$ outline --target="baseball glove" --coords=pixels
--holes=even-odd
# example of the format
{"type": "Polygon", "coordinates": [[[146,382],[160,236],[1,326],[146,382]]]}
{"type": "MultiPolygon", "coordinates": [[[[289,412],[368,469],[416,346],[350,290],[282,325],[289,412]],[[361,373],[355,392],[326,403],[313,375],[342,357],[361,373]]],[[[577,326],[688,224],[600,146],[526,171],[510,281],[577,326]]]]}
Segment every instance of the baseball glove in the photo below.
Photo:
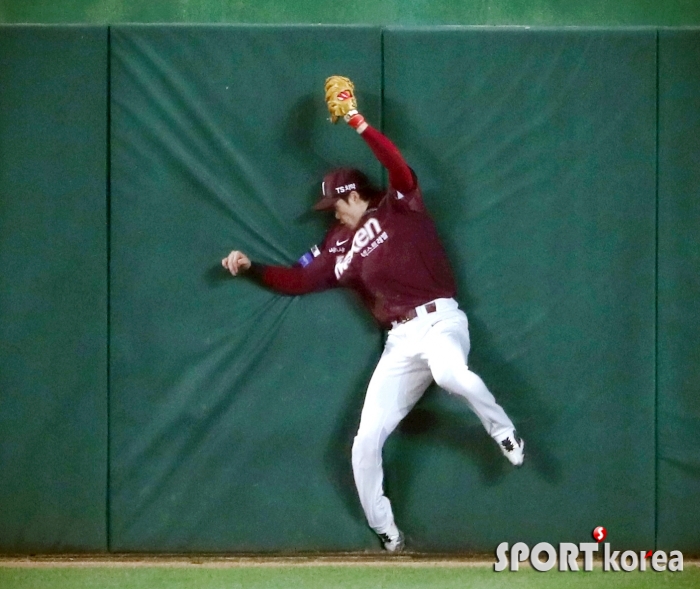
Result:
{"type": "Polygon", "coordinates": [[[346,77],[334,75],[327,78],[325,85],[325,98],[329,112],[331,116],[331,122],[335,124],[340,117],[347,121],[353,116],[357,114],[357,101],[355,96],[354,85],[352,81],[346,77]]]}

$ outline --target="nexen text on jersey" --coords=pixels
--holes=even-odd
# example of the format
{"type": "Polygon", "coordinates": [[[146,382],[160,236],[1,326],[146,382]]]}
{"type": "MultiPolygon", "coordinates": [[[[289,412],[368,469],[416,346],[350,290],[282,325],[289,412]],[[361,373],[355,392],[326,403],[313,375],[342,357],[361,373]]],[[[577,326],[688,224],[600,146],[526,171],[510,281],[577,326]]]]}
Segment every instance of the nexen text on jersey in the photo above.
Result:
{"type": "MultiPolygon", "coordinates": [[[[353,258],[354,254],[359,252],[373,240],[377,235],[382,234],[382,229],[376,218],[370,218],[363,227],[357,230],[353,239],[352,247],[348,253],[344,256],[339,256],[335,268],[335,275],[338,280],[348,268],[353,258]]],[[[384,232],[382,244],[388,237],[384,232]]],[[[372,244],[372,249],[376,248],[378,244],[372,244]]]]}

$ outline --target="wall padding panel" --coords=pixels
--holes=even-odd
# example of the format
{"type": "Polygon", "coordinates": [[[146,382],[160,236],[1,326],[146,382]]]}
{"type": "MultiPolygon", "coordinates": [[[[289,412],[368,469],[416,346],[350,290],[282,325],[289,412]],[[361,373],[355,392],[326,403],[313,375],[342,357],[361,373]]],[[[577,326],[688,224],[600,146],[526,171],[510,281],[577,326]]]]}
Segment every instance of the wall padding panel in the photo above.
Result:
{"type": "Polygon", "coordinates": [[[700,29],[662,30],[659,35],[659,278],[658,415],[658,546],[667,550],[677,549],[696,554],[700,553],[700,453],[700,398],[698,394],[700,378],[700,195],[700,35],[700,29]]]}
{"type": "Polygon", "coordinates": [[[364,522],[352,481],[350,450],[367,381],[380,350],[380,335],[353,299],[338,291],[298,298],[281,297],[224,272],[219,262],[231,249],[240,248],[257,261],[291,264],[324,236],[325,219],[309,209],[320,193],[322,174],[340,164],[362,166],[379,182],[380,168],[367,148],[346,125],[331,126],[323,99],[323,83],[329,74],[351,75],[362,89],[364,110],[369,118],[379,122],[381,60],[380,29],[361,27],[126,27],[112,27],[112,230],[111,545],[114,550],[205,551],[345,550],[379,546],[364,522]]]}
{"type": "Polygon", "coordinates": [[[7,552],[106,550],[107,410],[107,33],[106,27],[0,27],[0,550],[7,552]]]}
{"type": "Polygon", "coordinates": [[[613,546],[642,549],[653,545],[655,512],[655,154],[656,31],[497,29],[391,29],[384,33],[385,62],[384,129],[399,143],[423,184],[426,200],[445,239],[459,278],[459,298],[470,318],[473,351],[469,366],[481,375],[516,423],[527,444],[528,463],[516,472],[505,463],[468,410],[442,394],[428,397],[391,448],[388,485],[395,489],[395,509],[417,549],[491,551],[500,541],[590,541],[593,527],[605,524],[613,546]]]}

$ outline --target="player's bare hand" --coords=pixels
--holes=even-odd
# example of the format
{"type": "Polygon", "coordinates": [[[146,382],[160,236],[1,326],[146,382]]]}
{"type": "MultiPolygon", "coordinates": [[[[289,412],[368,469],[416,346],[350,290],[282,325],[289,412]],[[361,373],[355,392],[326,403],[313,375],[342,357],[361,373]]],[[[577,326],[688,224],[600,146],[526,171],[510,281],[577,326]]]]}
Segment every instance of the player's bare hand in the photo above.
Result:
{"type": "Polygon", "coordinates": [[[229,271],[231,275],[236,276],[240,273],[248,270],[251,265],[250,259],[241,251],[233,250],[226,258],[222,259],[222,266],[229,271]]]}

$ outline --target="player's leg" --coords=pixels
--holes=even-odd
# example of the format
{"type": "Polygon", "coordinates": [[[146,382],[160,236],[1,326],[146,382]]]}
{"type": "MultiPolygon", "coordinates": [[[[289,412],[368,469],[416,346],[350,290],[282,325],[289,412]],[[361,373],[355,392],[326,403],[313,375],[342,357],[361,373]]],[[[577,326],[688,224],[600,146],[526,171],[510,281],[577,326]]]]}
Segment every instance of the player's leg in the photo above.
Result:
{"type": "MultiPolygon", "coordinates": [[[[369,525],[381,536],[386,535],[395,539],[399,533],[395,524],[391,505],[383,490],[382,448],[387,438],[418,401],[432,380],[432,376],[425,362],[408,357],[399,350],[400,346],[391,346],[389,341],[369,383],[362,412],[359,429],[352,448],[352,466],[359,497],[369,525]]],[[[385,545],[389,549],[385,539],[385,545]]]]}
{"type": "Polygon", "coordinates": [[[503,409],[497,402],[481,378],[468,368],[467,360],[470,348],[470,343],[467,318],[462,311],[454,311],[448,318],[433,325],[421,344],[423,352],[427,358],[432,374],[438,386],[465,399],[471,408],[481,421],[489,435],[496,441],[504,454],[514,465],[522,464],[524,444],[515,432],[514,425],[503,409]]]}

